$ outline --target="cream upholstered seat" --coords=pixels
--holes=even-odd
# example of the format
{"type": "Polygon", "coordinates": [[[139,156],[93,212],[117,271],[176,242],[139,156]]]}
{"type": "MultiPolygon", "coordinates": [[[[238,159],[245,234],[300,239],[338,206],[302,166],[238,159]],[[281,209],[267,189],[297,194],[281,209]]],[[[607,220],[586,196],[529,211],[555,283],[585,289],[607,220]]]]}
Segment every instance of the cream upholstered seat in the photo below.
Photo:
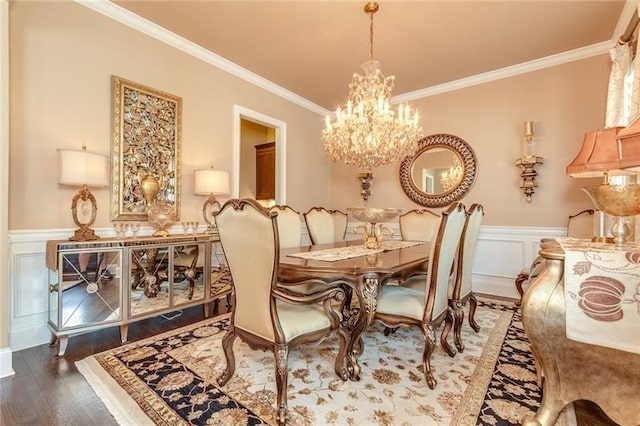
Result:
{"type": "Polygon", "coordinates": [[[338,210],[331,210],[321,207],[314,207],[303,214],[312,244],[325,244],[345,240],[348,215],[338,210]]]}
{"type": "Polygon", "coordinates": [[[299,247],[301,244],[301,220],[300,213],[287,205],[278,205],[271,207],[270,212],[278,212],[277,220],[280,248],[284,248],[299,247]]]}
{"type": "Polygon", "coordinates": [[[435,330],[444,319],[445,325],[441,340],[442,347],[452,356],[456,353],[448,344],[445,338],[453,324],[453,317],[448,302],[448,295],[450,276],[457,252],[461,234],[466,221],[465,207],[459,203],[453,203],[442,215],[436,238],[431,246],[428,274],[423,281],[423,290],[398,286],[384,286],[380,292],[374,320],[379,321],[389,328],[395,328],[401,326],[413,326],[421,330],[424,335],[423,367],[426,380],[429,387],[433,389],[437,383],[430,364],[431,357],[436,345],[435,330]]]}
{"type": "MultiPolygon", "coordinates": [[[[440,225],[441,216],[427,209],[413,209],[399,216],[399,225],[402,240],[413,241],[419,241],[432,242],[440,225]]],[[[413,277],[402,281],[400,285],[418,290],[422,290],[423,286],[424,274],[420,274],[413,277]]]]}
{"type": "MultiPolygon", "coordinates": [[[[595,233],[595,210],[591,209],[586,209],[574,215],[569,215],[567,226],[567,236],[572,238],[589,239],[593,238],[595,233]]],[[[515,304],[516,308],[520,306],[524,292],[524,287],[534,280],[544,268],[545,264],[543,256],[537,256],[529,267],[520,271],[515,280],[515,286],[520,298],[515,304]]],[[[541,243],[545,242],[544,238],[541,243]]]]}
{"type": "Polygon", "coordinates": [[[348,377],[343,363],[346,350],[346,334],[339,325],[341,318],[331,301],[344,299],[344,291],[338,286],[328,285],[321,291],[305,295],[277,286],[277,270],[279,262],[279,240],[277,230],[276,213],[264,209],[254,200],[228,200],[216,215],[216,220],[220,239],[232,277],[233,303],[230,324],[222,342],[227,364],[225,370],[218,379],[220,385],[226,384],[236,371],[233,344],[236,336],[247,342],[250,348],[274,351],[275,362],[277,397],[277,420],[280,425],[285,424],[287,413],[287,386],[289,349],[296,345],[308,343],[314,344],[336,333],[340,338],[340,346],[334,369],[342,379],[348,377]]]}
{"type": "Polygon", "coordinates": [[[479,204],[472,204],[466,214],[467,218],[461,237],[456,264],[456,268],[455,279],[450,287],[449,298],[449,303],[454,315],[454,339],[457,349],[462,352],[464,350],[464,346],[461,340],[461,333],[462,323],[464,319],[464,305],[469,301],[469,325],[478,333],[479,327],[475,321],[474,317],[477,305],[477,301],[472,290],[471,274],[472,262],[476,249],[476,244],[480,228],[484,214],[483,207],[479,204]]]}

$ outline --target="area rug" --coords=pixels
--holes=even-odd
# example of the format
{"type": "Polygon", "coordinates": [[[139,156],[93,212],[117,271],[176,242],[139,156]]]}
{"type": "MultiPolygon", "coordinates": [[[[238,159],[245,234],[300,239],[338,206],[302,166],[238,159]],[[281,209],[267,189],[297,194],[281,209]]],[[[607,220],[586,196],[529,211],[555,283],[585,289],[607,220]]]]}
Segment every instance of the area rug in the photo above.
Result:
{"type": "MultiPolygon", "coordinates": [[[[417,329],[400,329],[385,337],[382,327],[376,323],[363,335],[364,351],[360,359],[363,379],[359,382],[344,382],[335,375],[333,366],[338,344],[337,339],[330,339],[317,346],[292,350],[289,356],[288,425],[432,425],[517,424],[525,414],[532,414],[539,405],[541,397],[536,381],[535,369],[518,313],[509,307],[497,304],[481,303],[475,316],[482,332],[475,334],[465,322],[462,335],[466,350],[451,358],[438,346],[431,360],[438,384],[435,390],[428,389],[421,369],[423,337],[417,329]]],[[[226,366],[221,344],[230,316],[224,315],[104,352],[78,362],[77,366],[118,422],[124,425],[159,424],[238,425],[275,424],[276,391],[274,377],[274,359],[271,352],[254,351],[237,338],[235,343],[236,373],[224,387],[217,386],[216,379],[226,366]]]]}

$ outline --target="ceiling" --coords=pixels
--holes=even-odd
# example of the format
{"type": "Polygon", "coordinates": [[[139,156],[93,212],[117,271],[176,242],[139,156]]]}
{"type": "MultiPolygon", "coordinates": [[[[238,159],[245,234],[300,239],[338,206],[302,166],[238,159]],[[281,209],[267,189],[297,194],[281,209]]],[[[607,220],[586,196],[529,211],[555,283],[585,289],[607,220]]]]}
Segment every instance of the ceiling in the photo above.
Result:
{"type": "MultiPolygon", "coordinates": [[[[439,1],[390,1],[380,1],[380,9],[374,16],[374,58],[380,61],[383,74],[397,76],[393,95],[404,94],[593,45],[617,39],[626,26],[624,1],[614,0],[585,1],[581,0],[439,1]]],[[[112,2],[330,111],[345,102],[352,73],[361,71],[360,65],[368,59],[369,17],[363,10],[365,1],[157,1],[138,0],[112,2]]]]}

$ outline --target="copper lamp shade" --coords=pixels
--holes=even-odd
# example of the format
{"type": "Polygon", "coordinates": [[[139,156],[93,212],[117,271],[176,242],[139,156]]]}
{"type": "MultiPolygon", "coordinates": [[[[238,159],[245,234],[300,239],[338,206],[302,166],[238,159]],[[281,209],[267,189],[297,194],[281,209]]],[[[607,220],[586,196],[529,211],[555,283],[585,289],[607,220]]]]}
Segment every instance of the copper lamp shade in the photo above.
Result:
{"type": "Polygon", "coordinates": [[[619,168],[619,161],[617,141],[618,134],[623,127],[612,127],[614,128],[601,129],[586,133],[580,150],[573,161],[566,168],[566,174],[572,177],[600,177],[606,175],[625,174],[619,168]]]}

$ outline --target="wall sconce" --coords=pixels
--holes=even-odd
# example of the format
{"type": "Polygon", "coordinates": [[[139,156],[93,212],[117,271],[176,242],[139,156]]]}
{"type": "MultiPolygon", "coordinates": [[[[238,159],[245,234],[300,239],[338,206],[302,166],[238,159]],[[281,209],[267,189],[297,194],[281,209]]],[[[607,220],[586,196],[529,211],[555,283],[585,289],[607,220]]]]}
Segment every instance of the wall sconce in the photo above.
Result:
{"type": "Polygon", "coordinates": [[[96,218],[97,208],[97,203],[89,187],[99,188],[108,186],[108,160],[105,155],[87,152],[84,144],[81,151],[75,150],[58,149],[59,171],[58,184],[81,187],[72,199],[71,211],[74,222],[78,227],[69,241],[84,241],[95,240],[99,238],[91,227],[96,218]]]}
{"type": "Polygon", "coordinates": [[[538,186],[535,178],[539,174],[535,171],[535,167],[543,163],[543,157],[533,155],[532,143],[534,134],[532,121],[527,121],[525,124],[525,139],[526,143],[525,156],[516,160],[515,165],[522,168],[521,176],[522,180],[520,187],[526,197],[526,202],[531,202],[531,198],[538,186]]]}
{"type": "Polygon", "coordinates": [[[366,203],[371,193],[370,186],[371,188],[371,181],[373,178],[373,173],[369,172],[363,172],[358,174],[358,177],[361,183],[361,189],[360,194],[366,205],[366,203]]]}
{"type": "Polygon", "coordinates": [[[220,204],[214,195],[222,195],[229,194],[230,190],[230,176],[229,172],[216,170],[212,167],[209,169],[194,170],[195,185],[194,186],[194,194],[199,195],[208,195],[208,199],[204,202],[202,210],[204,219],[208,226],[206,232],[216,232],[214,215],[220,208],[220,204]]]}

